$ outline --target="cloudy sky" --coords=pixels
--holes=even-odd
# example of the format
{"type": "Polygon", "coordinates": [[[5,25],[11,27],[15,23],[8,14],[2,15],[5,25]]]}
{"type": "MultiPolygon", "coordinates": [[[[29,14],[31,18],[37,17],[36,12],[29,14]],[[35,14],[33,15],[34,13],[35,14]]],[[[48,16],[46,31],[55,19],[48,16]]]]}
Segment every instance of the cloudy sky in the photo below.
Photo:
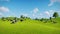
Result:
{"type": "Polygon", "coordinates": [[[47,18],[51,16],[53,16],[51,15],[55,12],[58,12],[60,16],[60,0],[0,0],[0,17],[3,16],[5,17],[10,16],[20,17],[22,15],[27,16],[33,18],[47,18]]]}

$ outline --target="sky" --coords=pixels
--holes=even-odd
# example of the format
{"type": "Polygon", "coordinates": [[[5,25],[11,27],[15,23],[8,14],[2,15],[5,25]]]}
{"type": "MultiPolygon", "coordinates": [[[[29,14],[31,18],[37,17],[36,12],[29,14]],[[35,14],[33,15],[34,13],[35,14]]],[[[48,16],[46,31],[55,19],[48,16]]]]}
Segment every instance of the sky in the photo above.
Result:
{"type": "Polygon", "coordinates": [[[60,0],[0,0],[0,17],[11,17],[9,16],[20,17],[22,15],[27,16],[25,17],[36,18],[47,18],[52,17],[52,16],[54,12],[58,12],[59,16],[60,14],[60,0]]]}

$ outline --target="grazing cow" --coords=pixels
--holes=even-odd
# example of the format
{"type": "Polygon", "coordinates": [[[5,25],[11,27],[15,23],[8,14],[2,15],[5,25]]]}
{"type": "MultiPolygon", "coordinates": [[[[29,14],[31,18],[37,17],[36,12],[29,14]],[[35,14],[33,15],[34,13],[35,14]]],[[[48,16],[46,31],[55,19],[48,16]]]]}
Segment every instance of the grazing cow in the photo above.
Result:
{"type": "Polygon", "coordinates": [[[24,20],[21,19],[20,21],[22,22],[24,20]]]}
{"type": "Polygon", "coordinates": [[[13,24],[16,22],[12,21],[12,25],[13,24]]]}
{"type": "Polygon", "coordinates": [[[9,20],[12,21],[14,20],[9,20]]]}
{"type": "Polygon", "coordinates": [[[13,19],[11,24],[13,24],[18,21],[15,20],[14,21],[13,19]]]}

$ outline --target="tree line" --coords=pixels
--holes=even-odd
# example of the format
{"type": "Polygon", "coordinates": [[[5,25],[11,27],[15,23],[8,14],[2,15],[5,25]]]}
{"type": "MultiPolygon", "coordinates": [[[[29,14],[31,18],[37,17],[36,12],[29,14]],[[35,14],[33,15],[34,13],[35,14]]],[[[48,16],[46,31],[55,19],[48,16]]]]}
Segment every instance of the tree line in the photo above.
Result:
{"type": "MultiPolygon", "coordinates": [[[[10,22],[14,23],[18,21],[22,21],[21,22],[27,19],[32,19],[30,17],[26,17],[22,15],[21,14],[20,18],[14,17],[3,17],[0,19],[4,21],[8,20],[6,21],[12,21],[10,22]]],[[[40,18],[42,19],[35,18],[34,20],[46,21],[43,23],[45,23],[49,20],[52,22],[57,23],[51,19],[53,18],[51,17],[48,19],[40,18]]],[[[55,18],[59,17],[59,16],[57,12],[54,12],[53,17],[55,18]]]]}

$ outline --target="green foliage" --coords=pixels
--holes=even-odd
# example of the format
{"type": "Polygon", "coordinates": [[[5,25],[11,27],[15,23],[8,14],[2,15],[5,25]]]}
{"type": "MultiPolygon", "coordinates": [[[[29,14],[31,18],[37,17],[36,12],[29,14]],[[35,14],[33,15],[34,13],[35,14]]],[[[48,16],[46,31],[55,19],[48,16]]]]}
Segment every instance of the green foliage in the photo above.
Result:
{"type": "Polygon", "coordinates": [[[6,20],[5,17],[0,18],[4,21],[6,20]]]}
{"type": "Polygon", "coordinates": [[[55,18],[59,16],[57,12],[54,12],[53,17],[55,17],[55,18]]]}
{"type": "Polygon", "coordinates": [[[41,18],[40,21],[43,21],[45,19],[41,18]]]}
{"type": "Polygon", "coordinates": [[[52,18],[53,17],[50,17],[50,21],[52,18]]]}
{"type": "Polygon", "coordinates": [[[27,19],[32,19],[29,17],[24,17],[27,19]]]}
{"type": "Polygon", "coordinates": [[[22,14],[20,18],[24,19],[25,18],[22,14]]]}
{"type": "Polygon", "coordinates": [[[35,20],[40,20],[37,18],[35,18],[35,20]]]}

